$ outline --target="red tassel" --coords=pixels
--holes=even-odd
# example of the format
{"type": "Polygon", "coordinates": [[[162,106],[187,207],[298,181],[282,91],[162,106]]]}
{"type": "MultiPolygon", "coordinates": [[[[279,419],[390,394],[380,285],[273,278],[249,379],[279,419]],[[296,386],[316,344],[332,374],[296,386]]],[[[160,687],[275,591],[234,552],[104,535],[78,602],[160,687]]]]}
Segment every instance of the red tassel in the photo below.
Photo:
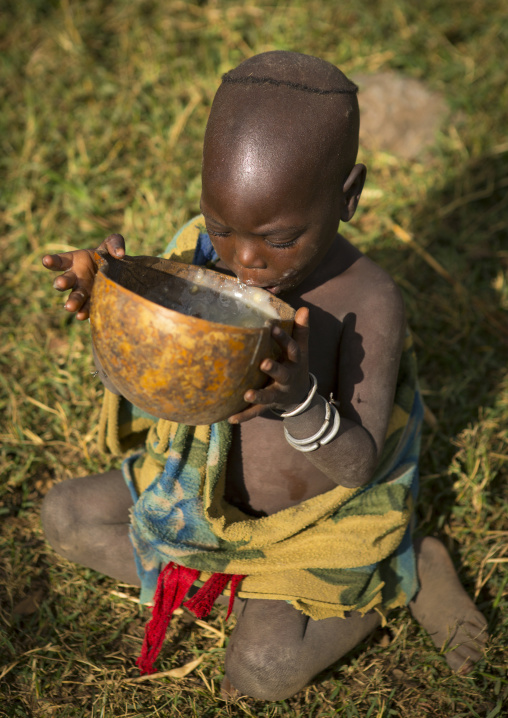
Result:
{"type": "MultiPolygon", "coordinates": [[[[154,663],[160,651],[170,621],[174,611],[180,606],[190,588],[199,575],[200,571],[169,562],[159,575],[152,613],[152,617],[146,626],[144,640],[140,657],[136,661],[142,675],[154,673],[154,663]]],[[[185,602],[184,606],[190,610],[199,618],[204,618],[209,614],[216,599],[231,579],[230,599],[226,619],[228,619],[233,607],[236,589],[239,583],[246,576],[240,575],[214,573],[190,600],[185,602]]]]}
{"type": "Polygon", "coordinates": [[[159,575],[156,593],[154,599],[154,605],[151,619],[146,627],[144,640],[140,657],[136,661],[142,675],[154,672],[154,663],[160,651],[170,620],[175,609],[179,607],[188,591],[200,573],[198,570],[192,569],[170,562],[159,575]]]}
{"type": "Polygon", "coordinates": [[[185,602],[184,606],[195,614],[197,618],[203,618],[208,616],[216,599],[221,593],[231,578],[229,574],[214,573],[196,593],[192,598],[185,602]]]}
{"type": "Polygon", "coordinates": [[[231,581],[230,591],[230,595],[227,614],[226,616],[226,620],[228,619],[231,613],[233,608],[236,590],[238,585],[245,576],[243,575],[233,575],[231,581]]]}
{"type": "Polygon", "coordinates": [[[195,614],[197,618],[203,618],[209,615],[215,601],[222,592],[231,579],[231,592],[227,616],[227,619],[231,612],[234,601],[235,591],[238,584],[245,576],[236,575],[230,574],[214,573],[198,591],[192,598],[185,602],[184,606],[195,614]]]}

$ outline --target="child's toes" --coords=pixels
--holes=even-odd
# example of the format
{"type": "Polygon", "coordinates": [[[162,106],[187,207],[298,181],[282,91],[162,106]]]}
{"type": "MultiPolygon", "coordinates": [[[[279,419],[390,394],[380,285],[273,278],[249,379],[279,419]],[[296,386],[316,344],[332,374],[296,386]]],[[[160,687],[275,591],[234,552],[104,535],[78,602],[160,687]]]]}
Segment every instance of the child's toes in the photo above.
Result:
{"type": "Polygon", "coordinates": [[[233,701],[237,699],[240,695],[240,694],[232,684],[227,676],[224,676],[221,686],[221,696],[224,700],[229,701],[233,701]]]}
{"type": "Polygon", "coordinates": [[[448,643],[449,649],[446,653],[446,659],[450,667],[453,670],[462,674],[468,674],[473,668],[475,663],[483,657],[485,646],[488,636],[486,628],[487,624],[485,619],[479,612],[475,612],[464,622],[458,626],[454,636],[448,643]]]}

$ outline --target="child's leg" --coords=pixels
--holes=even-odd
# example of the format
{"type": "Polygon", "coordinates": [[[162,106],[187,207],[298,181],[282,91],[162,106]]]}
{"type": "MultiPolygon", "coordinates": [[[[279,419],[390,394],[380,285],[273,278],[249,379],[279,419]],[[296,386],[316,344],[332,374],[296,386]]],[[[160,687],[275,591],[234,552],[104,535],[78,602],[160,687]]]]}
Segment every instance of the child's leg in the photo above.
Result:
{"type": "Polygon", "coordinates": [[[347,618],[330,618],[317,621],[312,620],[284,601],[255,599],[246,600],[228,644],[225,665],[226,677],[223,684],[223,693],[233,695],[237,691],[255,698],[272,701],[285,699],[303,688],[313,677],[349,652],[380,624],[379,614],[371,612],[363,616],[355,612],[347,618]]]}
{"type": "Polygon", "coordinates": [[[419,592],[410,605],[411,614],[427,631],[438,649],[445,647],[446,660],[453,670],[462,673],[468,673],[477,661],[482,657],[487,639],[487,622],[464,590],[456,573],[449,555],[442,543],[433,537],[426,537],[415,543],[418,571],[421,587],[419,592]]]}
{"type": "MultiPolygon", "coordinates": [[[[233,695],[237,692],[265,700],[279,700],[289,697],[301,689],[318,673],[344,656],[366,637],[379,623],[379,615],[373,611],[362,617],[356,612],[346,619],[332,618],[314,622],[285,602],[265,600],[246,600],[226,652],[226,677],[223,684],[223,693],[233,695]]],[[[415,544],[421,589],[410,605],[413,616],[429,633],[439,650],[445,643],[452,649],[446,652],[447,662],[453,670],[467,673],[482,656],[487,638],[486,622],[461,585],[447,551],[437,539],[427,537],[415,544]]]]}
{"type": "Polygon", "coordinates": [[[63,482],[55,485],[44,499],[41,516],[46,539],[57,553],[70,560],[96,570],[104,574],[136,586],[140,585],[136,570],[133,551],[128,535],[129,523],[129,510],[133,503],[130,493],[120,470],[116,470],[100,475],[88,476],[63,482]]]}

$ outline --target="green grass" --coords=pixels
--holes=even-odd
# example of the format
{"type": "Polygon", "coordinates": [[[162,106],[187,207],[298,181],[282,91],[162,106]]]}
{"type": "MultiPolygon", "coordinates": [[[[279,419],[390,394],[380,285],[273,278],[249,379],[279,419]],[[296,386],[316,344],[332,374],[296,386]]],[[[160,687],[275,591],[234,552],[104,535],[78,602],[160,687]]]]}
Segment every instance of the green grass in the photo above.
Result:
{"type": "Polygon", "coordinates": [[[508,707],[506,593],[508,380],[506,375],[508,286],[508,164],[506,56],[508,17],[503,0],[392,2],[337,3],[325,0],[268,3],[117,0],[4,0],[0,24],[0,130],[2,182],[0,201],[0,333],[0,543],[0,716],[73,717],[195,716],[436,717],[502,716],[508,707]],[[55,481],[112,467],[112,459],[99,453],[95,441],[101,391],[90,374],[89,326],[71,321],[39,260],[45,252],[96,245],[108,232],[121,231],[127,238],[130,252],[157,253],[180,224],[197,212],[200,189],[200,149],[208,111],[221,74],[249,55],[270,49],[294,49],[323,57],[350,73],[395,69],[422,80],[446,95],[452,114],[437,137],[434,149],[416,162],[404,162],[386,153],[361,153],[370,170],[367,197],[345,234],[391,272],[403,290],[418,350],[422,383],[428,408],[422,463],[422,490],[418,513],[421,531],[439,535],[448,546],[465,585],[488,617],[492,637],[486,657],[471,678],[453,676],[426,636],[402,610],[392,616],[388,626],[290,700],[269,705],[249,699],[228,706],[218,697],[228,631],[221,609],[214,610],[210,624],[226,637],[176,619],[161,656],[161,670],[170,670],[203,655],[200,665],[187,676],[136,682],[135,661],[148,611],[111,592],[132,593],[108,578],[58,559],[45,544],[39,522],[41,499],[55,481]]]}

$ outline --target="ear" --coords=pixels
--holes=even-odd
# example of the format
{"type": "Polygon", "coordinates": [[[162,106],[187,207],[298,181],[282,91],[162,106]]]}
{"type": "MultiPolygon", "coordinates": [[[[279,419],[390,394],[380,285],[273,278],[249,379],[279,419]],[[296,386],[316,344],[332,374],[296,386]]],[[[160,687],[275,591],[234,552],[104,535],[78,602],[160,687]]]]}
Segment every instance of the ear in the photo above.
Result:
{"type": "Polygon", "coordinates": [[[341,220],[347,222],[351,220],[354,215],[357,208],[366,178],[367,170],[366,166],[362,164],[356,164],[353,168],[346,180],[343,187],[343,203],[341,209],[341,220]]]}

